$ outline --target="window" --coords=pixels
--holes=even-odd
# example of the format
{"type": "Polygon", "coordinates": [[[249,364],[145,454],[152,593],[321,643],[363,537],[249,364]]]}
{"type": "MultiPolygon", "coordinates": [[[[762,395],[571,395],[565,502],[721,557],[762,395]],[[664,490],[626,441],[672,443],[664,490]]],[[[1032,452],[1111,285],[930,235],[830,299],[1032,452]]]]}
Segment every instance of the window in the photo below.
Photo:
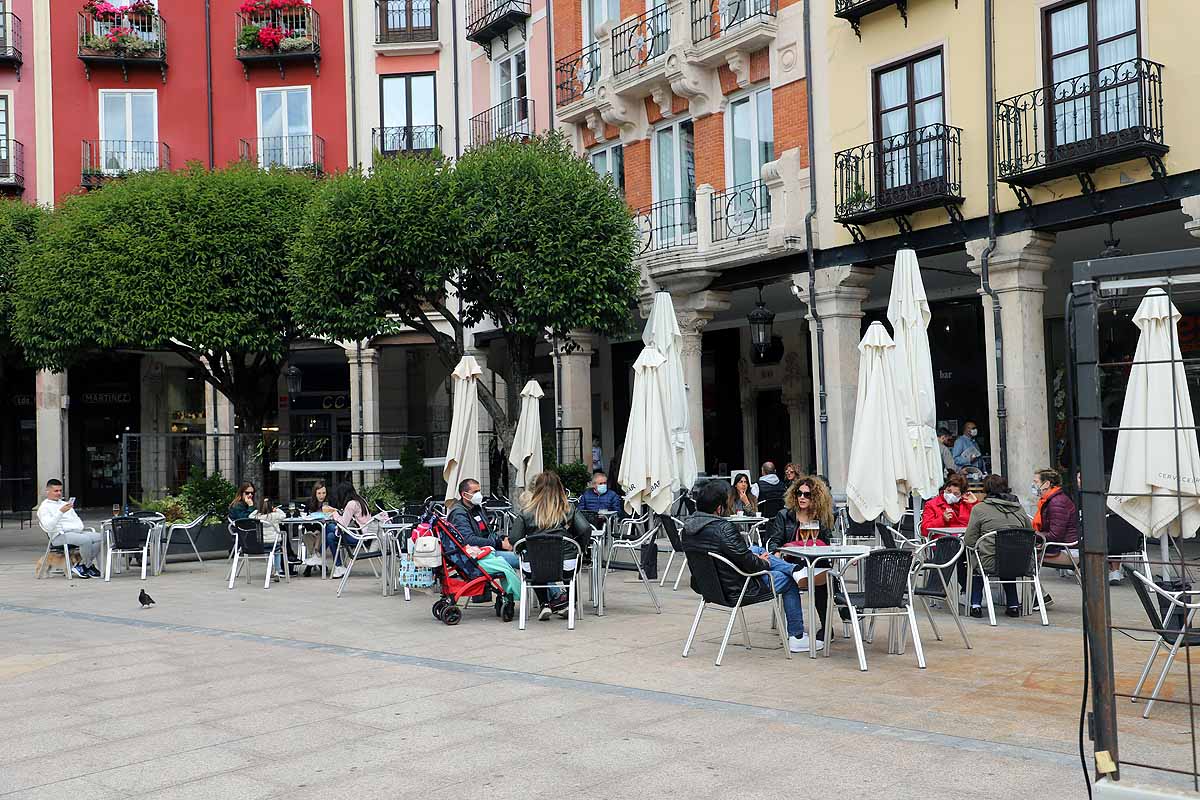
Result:
{"type": "Polygon", "coordinates": [[[731,102],[726,117],[728,121],[727,143],[729,143],[727,165],[731,187],[759,180],[762,165],[774,160],[773,113],[771,89],[766,88],[731,102]]]}
{"type": "Polygon", "coordinates": [[[652,185],[656,208],[652,223],[658,247],[696,232],[695,193],[694,129],[692,120],[683,120],[658,129],[654,133],[652,185]]]}
{"type": "Polygon", "coordinates": [[[610,22],[614,24],[621,19],[619,0],[582,0],[583,46],[587,47],[596,41],[596,29],[603,24],[610,22]]]}
{"type": "Polygon", "coordinates": [[[436,120],[435,75],[431,74],[417,75],[398,75],[380,76],[381,108],[379,150],[383,153],[430,150],[438,146],[436,120]]]}
{"type": "Polygon", "coordinates": [[[1049,9],[1045,17],[1046,61],[1048,111],[1054,123],[1046,125],[1055,137],[1049,155],[1050,159],[1070,156],[1071,144],[1140,125],[1139,68],[1135,60],[1140,57],[1137,24],[1139,0],[1081,0],[1049,9]],[[1093,116],[1098,120],[1100,131],[1093,131],[1093,116]]]}
{"type": "MultiPolygon", "coordinates": [[[[14,179],[13,146],[11,142],[12,128],[12,123],[10,115],[11,94],[0,93],[0,182],[10,182],[14,179]]],[[[0,0],[0,10],[4,1],[0,0]]]]}
{"type": "Polygon", "coordinates": [[[379,0],[377,4],[379,19],[379,42],[396,42],[419,41],[433,38],[437,29],[432,0],[379,0]]]}
{"type": "Polygon", "coordinates": [[[888,67],[876,73],[875,88],[877,137],[880,141],[877,154],[881,194],[891,189],[905,188],[941,177],[945,172],[944,88],[941,51],[930,55],[920,56],[908,62],[888,67]]]}
{"type": "Polygon", "coordinates": [[[529,127],[527,93],[527,71],[526,52],[522,50],[499,59],[496,63],[497,95],[499,106],[493,128],[497,136],[521,133],[530,134],[529,127]]]}
{"type": "Polygon", "coordinates": [[[590,161],[593,168],[600,176],[611,176],[617,189],[624,195],[625,185],[625,179],[623,147],[620,143],[609,147],[592,151],[590,161]]]}
{"type": "Polygon", "coordinates": [[[158,169],[157,95],[155,90],[100,90],[100,140],[98,150],[99,164],[94,164],[104,172],[114,174],[131,171],[158,169]]]}
{"type": "Polygon", "coordinates": [[[295,87],[279,89],[259,89],[258,94],[258,129],[259,137],[258,158],[259,166],[266,167],[281,165],[292,168],[306,168],[315,162],[312,132],[310,87],[295,87]]]}

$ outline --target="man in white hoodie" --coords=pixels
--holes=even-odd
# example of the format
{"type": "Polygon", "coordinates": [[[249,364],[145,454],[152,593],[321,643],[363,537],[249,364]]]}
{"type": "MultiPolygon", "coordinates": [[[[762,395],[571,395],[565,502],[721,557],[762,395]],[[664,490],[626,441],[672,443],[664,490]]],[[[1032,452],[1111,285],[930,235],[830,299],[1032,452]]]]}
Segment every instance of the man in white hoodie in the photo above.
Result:
{"type": "Polygon", "coordinates": [[[757,498],[760,508],[765,500],[772,506],[779,505],[775,510],[782,508],[783,497],[787,487],[780,479],[776,473],[776,465],[769,461],[762,464],[760,478],[751,488],[752,494],[757,498]]]}
{"type": "Polygon", "coordinates": [[[73,573],[79,578],[99,577],[103,576],[95,562],[101,551],[102,535],[91,528],[85,528],[72,503],[63,501],[63,483],[56,479],[50,479],[46,486],[46,497],[39,506],[37,512],[40,526],[49,537],[51,546],[60,548],[65,544],[79,547],[80,563],[72,567],[73,573]]]}

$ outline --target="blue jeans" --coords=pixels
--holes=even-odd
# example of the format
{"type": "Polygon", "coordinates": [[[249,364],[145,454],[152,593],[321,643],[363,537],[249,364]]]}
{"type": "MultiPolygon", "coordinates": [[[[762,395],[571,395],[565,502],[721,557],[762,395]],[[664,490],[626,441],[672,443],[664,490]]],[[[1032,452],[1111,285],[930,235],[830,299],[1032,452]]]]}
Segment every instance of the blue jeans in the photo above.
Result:
{"type": "MultiPolygon", "coordinates": [[[[763,581],[773,585],[776,591],[782,598],[789,636],[800,638],[804,636],[803,606],[800,590],[792,576],[794,565],[775,556],[770,556],[766,565],[771,575],[762,577],[763,581]]],[[[751,551],[757,555],[762,555],[765,551],[763,547],[751,546],[751,551]]]]}
{"type": "MultiPolygon", "coordinates": [[[[326,546],[325,550],[326,554],[335,553],[335,566],[340,566],[340,552],[336,551],[338,540],[338,528],[334,525],[326,526],[325,537],[326,546]]],[[[342,540],[343,545],[353,550],[358,544],[358,538],[350,535],[343,535],[342,540]]]]}

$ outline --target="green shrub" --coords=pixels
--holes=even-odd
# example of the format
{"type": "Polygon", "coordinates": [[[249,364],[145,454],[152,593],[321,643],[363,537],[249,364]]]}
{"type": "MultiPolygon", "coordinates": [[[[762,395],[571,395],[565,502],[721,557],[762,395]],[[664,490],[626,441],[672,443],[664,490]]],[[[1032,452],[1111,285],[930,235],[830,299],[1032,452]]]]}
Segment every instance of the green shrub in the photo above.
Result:
{"type": "Polygon", "coordinates": [[[559,477],[566,488],[575,495],[579,495],[587,488],[591,478],[591,472],[588,466],[582,462],[578,461],[572,463],[562,464],[548,464],[547,468],[558,473],[559,477]]]}
{"type": "Polygon", "coordinates": [[[375,510],[374,506],[377,505],[386,510],[393,510],[398,509],[404,504],[401,496],[395,490],[390,481],[386,477],[380,482],[362,490],[362,495],[372,506],[371,511],[375,510]]]}
{"type": "MultiPolygon", "coordinates": [[[[190,521],[186,511],[184,502],[181,497],[169,495],[158,500],[149,500],[145,501],[130,497],[130,503],[138,509],[162,514],[168,524],[180,521],[190,521]]],[[[191,516],[196,516],[199,512],[191,516]]]]}
{"type": "Polygon", "coordinates": [[[199,466],[193,466],[190,471],[188,481],[181,487],[180,494],[184,512],[189,518],[193,518],[204,512],[212,514],[205,524],[214,524],[222,520],[238,488],[218,472],[207,476],[199,466]]]}
{"type": "Polygon", "coordinates": [[[238,40],[238,47],[242,49],[255,49],[259,48],[258,37],[260,26],[252,24],[246,24],[241,31],[238,40]]]}

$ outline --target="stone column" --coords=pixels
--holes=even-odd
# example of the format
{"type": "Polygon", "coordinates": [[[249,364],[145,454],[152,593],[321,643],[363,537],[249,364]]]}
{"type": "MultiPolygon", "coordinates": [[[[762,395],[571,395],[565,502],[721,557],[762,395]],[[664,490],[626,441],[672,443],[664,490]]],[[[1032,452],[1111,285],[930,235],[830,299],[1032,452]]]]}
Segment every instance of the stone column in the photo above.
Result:
{"type": "Polygon", "coordinates": [[[790,431],[790,447],[792,454],[792,460],[807,472],[812,470],[814,465],[809,460],[813,431],[811,408],[808,404],[808,388],[806,384],[804,371],[806,366],[800,353],[790,351],[784,358],[784,377],[782,389],[782,401],[789,413],[790,431]]]}
{"type": "Polygon", "coordinates": [[[234,433],[235,417],[233,404],[225,395],[215,390],[212,385],[205,382],[205,400],[206,432],[209,436],[206,441],[206,470],[209,475],[219,472],[225,477],[234,482],[241,480],[234,457],[234,437],[230,435],[234,433]]]}
{"type": "Polygon", "coordinates": [[[728,309],[731,303],[729,292],[702,291],[681,297],[672,297],[682,337],[681,353],[687,396],[689,420],[697,466],[702,473],[706,471],[704,436],[704,417],[702,363],[702,330],[718,311],[728,309]]]}
{"type": "Polygon", "coordinates": [[[757,391],[751,384],[749,360],[743,357],[738,361],[738,380],[743,436],[743,462],[731,465],[733,469],[746,468],[750,470],[753,477],[757,475],[756,466],[759,460],[757,433],[757,391]]]}
{"type": "MultiPolygon", "coordinates": [[[[997,390],[994,317],[991,297],[981,291],[984,312],[985,350],[989,391],[989,429],[993,472],[1004,470],[1012,486],[1025,486],[1031,478],[1033,471],[1050,464],[1050,438],[1048,414],[1044,324],[1044,275],[1054,264],[1049,252],[1055,241],[1054,234],[1032,231],[1023,231],[999,237],[989,265],[989,282],[1000,304],[1007,432],[1007,467],[1002,466],[997,390]]],[[[971,270],[977,274],[981,271],[980,257],[987,244],[986,238],[967,242],[971,270]]]]}
{"type": "MultiPolygon", "coordinates": [[[[375,348],[359,347],[355,344],[343,344],[350,369],[351,444],[350,451],[355,460],[372,460],[381,458],[381,450],[378,436],[379,430],[379,353],[375,348]]],[[[360,472],[359,486],[375,484],[379,479],[380,473],[376,469],[360,472]]],[[[344,457],[344,453],[334,452],[335,460],[344,457]]]]}
{"type": "MultiPolygon", "coordinates": [[[[593,336],[585,331],[578,330],[569,333],[576,348],[570,352],[560,346],[559,356],[562,370],[561,400],[562,406],[562,426],[567,429],[580,428],[581,434],[578,458],[590,468],[591,464],[592,416],[591,362],[593,351],[593,336]]],[[[575,455],[574,435],[564,435],[563,445],[565,450],[563,461],[570,461],[575,455]]]]}
{"type": "Polygon", "coordinates": [[[812,312],[814,306],[823,328],[828,443],[828,464],[821,463],[820,431],[817,432],[817,471],[828,478],[835,494],[845,490],[857,394],[859,357],[858,346],[861,339],[862,304],[869,295],[868,287],[875,273],[869,268],[850,265],[821,268],[816,274],[815,297],[809,298],[809,273],[795,273],[792,279],[801,300],[808,305],[812,358],[814,414],[820,427],[820,411],[819,338],[812,312]]]}
{"type": "Polygon", "coordinates": [[[37,455],[37,477],[36,496],[40,499],[47,481],[52,477],[63,481],[68,495],[72,490],[67,473],[69,465],[67,453],[68,433],[67,404],[68,398],[67,374],[38,371],[35,377],[35,392],[37,455]]]}

